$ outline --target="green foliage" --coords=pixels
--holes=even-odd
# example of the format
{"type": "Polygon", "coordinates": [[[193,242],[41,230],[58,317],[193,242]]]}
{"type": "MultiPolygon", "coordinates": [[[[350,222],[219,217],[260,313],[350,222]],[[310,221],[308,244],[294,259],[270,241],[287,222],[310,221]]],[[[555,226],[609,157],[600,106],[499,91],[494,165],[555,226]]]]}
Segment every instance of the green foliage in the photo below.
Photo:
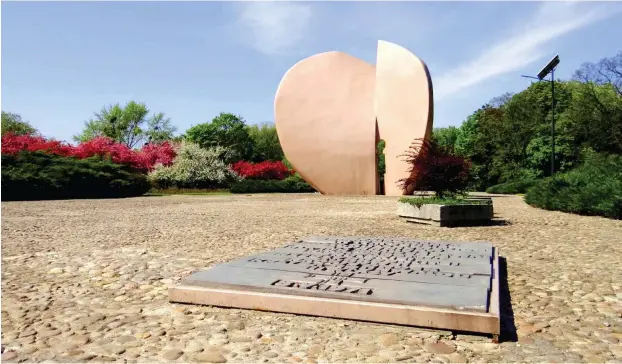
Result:
{"type": "Polygon", "coordinates": [[[252,160],[256,162],[267,161],[278,161],[284,159],[284,154],[280,144],[276,129],[276,127],[272,124],[263,124],[259,125],[252,125],[247,127],[249,135],[253,143],[253,155],[252,160]]]}
{"type": "Polygon", "coordinates": [[[85,127],[82,133],[74,136],[74,140],[81,142],[85,142],[100,136],[105,136],[110,138],[119,143],[124,144],[131,148],[138,146],[144,142],[160,142],[172,139],[176,128],[171,123],[169,118],[165,118],[163,113],[157,113],[148,118],[149,110],[144,103],[138,103],[134,101],[130,101],[123,107],[118,104],[110,106],[104,107],[99,113],[95,113],[95,118],[85,122],[85,127]]]}
{"type": "Polygon", "coordinates": [[[315,190],[298,175],[294,175],[283,180],[243,180],[234,184],[230,189],[231,193],[241,194],[246,193],[297,193],[314,192],[315,190]]]}
{"type": "Polygon", "coordinates": [[[1,134],[4,135],[7,133],[11,133],[15,135],[34,135],[38,134],[38,131],[26,121],[23,121],[20,115],[3,111],[1,113],[1,134]]]}
{"type": "Polygon", "coordinates": [[[203,148],[222,147],[228,152],[223,156],[225,163],[229,164],[241,160],[250,160],[253,156],[253,141],[244,120],[239,116],[229,113],[222,113],[210,122],[199,124],[188,129],[185,134],[185,139],[198,145],[203,148]]]}
{"type": "Polygon", "coordinates": [[[498,123],[499,113],[493,111],[491,106],[486,105],[469,116],[458,130],[455,143],[455,154],[468,159],[471,163],[469,188],[475,190],[483,190],[487,186],[498,181],[498,176],[494,175],[491,170],[490,157],[494,149],[491,140],[487,139],[487,125],[498,123]]]}
{"type": "Polygon", "coordinates": [[[384,189],[384,179],[386,172],[386,161],[384,151],[386,144],[385,140],[380,139],[376,146],[377,152],[377,171],[379,176],[379,180],[381,188],[384,189]]]}
{"type": "Polygon", "coordinates": [[[598,152],[622,154],[622,96],[611,83],[602,85],[590,81],[584,83],[574,82],[570,83],[573,88],[573,101],[560,122],[564,132],[573,136],[573,142],[580,150],[589,147],[598,152]]]}
{"type": "MultiPolygon", "coordinates": [[[[523,91],[514,95],[506,94],[492,100],[468,117],[458,129],[455,138],[455,153],[470,160],[472,164],[470,190],[481,190],[505,182],[540,179],[550,175],[551,165],[551,128],[553,119],[551,82],[535,82],[523,91]]],[[[602,59],[597,63],[585,63],[575,74],[572,81],[555,81],[555,172],[567,172],[577,167],[582,151],[589,150],[605,153],[622,154],[622,51],[614,57],[602,59]]],[[[444,128],[433,131],[433,138],[440,143],[452,144],[453,132],[444,128]]]]}
{"type": "Polygon", "coordinates": [[[222,160],[222,156],[227,154],[227,150],[222,147],[211,147],[207,149],[202,148],[196,144],[185,141],[179,147],[176,158],[171,166],[158,165],[149,175],[149,179],[155,188],[161,189],[174,188],[196,188],[211,189],[228,187],[232,183],[239,181],[241,178],[229,169],[227,164],[222,160]]]}
{"type": "Polygon", "coordinates": [[[480,200],[459,198],[441,197],[433,196],[435,197],[401,197],[398,201],[402,203],[406,203],[410,204],[419,208],[423,205],[427,204],[450,205],[483,205],[493,203],[489,200],[480,200]]]}
{"type": "Polygon", "coordinates": [[[535,180],[520,180],[518,181],[513,181],[495,185],[488,188],[486,190],[487,193],[496,194],[522,194],[526,193],[528,189],[532,187],[536,182],[535,180]]]}
{"type": "Polygon", "coordinates": [[[139,196],[147,192],[150,188],[146,176],[131,169],[96,157],[85,159],[79,159],[38,152],[31,152],[23,151],[16,155],[2,155],[2,201],[19,200],[37,200],[83,198],[113,198],[139,196]]]}
{"type": "Polygon", "coordinates": [[[622,155],[605,155],[587,151],[584,158],[584,162],[578,167],[566,173],[561,173],[539,181],[526,192],[525,201],[530,205],[550,210],[556,210],[581,214],[607,216],[611,218],[622,219],[622,155]]]}
{"type": "Polygon", "coordinates": [[[456,141],[457,141],[460,129],[453,126],[441,128],[434,128],[431,138],[431,141],[435,143],[446,150],[451,153],[455,152],[456,141]]]}
{"type": "Polygon", "coordinates": [[[291,164],[287,159],[286,157],[283,157],[282,160],[283,163],[288,169],[293,170],[293,166],[291,164]]]}

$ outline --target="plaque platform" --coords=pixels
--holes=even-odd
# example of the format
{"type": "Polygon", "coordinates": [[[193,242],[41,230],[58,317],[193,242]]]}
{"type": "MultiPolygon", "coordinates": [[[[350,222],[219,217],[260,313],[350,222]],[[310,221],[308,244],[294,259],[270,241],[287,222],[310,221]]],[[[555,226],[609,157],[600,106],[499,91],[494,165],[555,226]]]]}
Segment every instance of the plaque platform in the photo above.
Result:
{"type": "Polygon", "coordinates": [[[496,341],[500,332],[499,299],[498,250],[489,243],[478,243],[418,240],[405,238],[315,236],[306,238],[281,248],[217,265],[209,269],[192,274],[179,284],[168,287],[170,302],[188,303],[319,316],[492,334],[496,341]]]}

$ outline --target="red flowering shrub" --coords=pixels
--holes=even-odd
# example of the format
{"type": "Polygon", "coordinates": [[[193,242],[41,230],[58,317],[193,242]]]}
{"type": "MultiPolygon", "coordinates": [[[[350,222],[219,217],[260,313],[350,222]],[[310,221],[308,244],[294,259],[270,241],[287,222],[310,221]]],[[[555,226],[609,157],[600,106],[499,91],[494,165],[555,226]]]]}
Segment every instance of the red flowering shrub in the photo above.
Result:
{"type": "Polygon", "coordinates": [[[282,180],[292,175],[294,173],[288,169],[282,161],[266,161],[257,163],[253,163],[245,161],[239,161],[232,165],[231,169],[243,178],[248,179],[271,180],[282,180]]]}
{"type": "Polygon", "coordinates": [[[81,159],[97,156],[109,158],[114,164],[126,165],[140,170],[151,171],[157,164],[170,165],[177,154],[170,143],[166,142],[159,144],[149,144],[145,146],[139,151],[134,150],[123,144],[114,142],[112,139],[104,137],[98,137],[75,146],[41,137],[27,135],[19,136],[11,134],[5,134],[2,138],[2,154],[11,155],[17,154],[21,151],[41,151],[52,154],[81,159]]]}
{"type": "Polygon", "coordinates": [[[434,191],[438,197],[443,197],[446,195],[451,195],[465,191],[468,184],[470,167],[471,165],[469,161],[461,157],[453,155],[447,150],[428,140],[420,139],[416,139],[412,144],[404,156],[406,161],[411,165],[409,177],[399,181],[400,187],[410,192],[415,191],[434,191]]]}
{"type": "Polygon", "coordinates": [[[145,169],[138,152],[134,151],[126,145],[114,142],[112,139],[104,137],[98,137],[80,144],[74,148],[73,156],[80,159],[96,156],[105,157],[109,157],[112,162],[116,164],[126,165],[141,169],[145,169]]]}
{"type": "Polygon", "coordinates": [[[30,135],[16,135],[11,133],[7,133],[1,137],[1,150],[2,154],[14,155],[21,151],[43,151],[52,154],[67,156],[71,155],[73,148],[72,146],[56,140],[48,140],[43,137],[30,135]]]}
{"type": "Polygon", "coordinates": [[[177,154],[176,149],[170,142],[165,142],[156,144],[152,143],[146,145],[141,149],[140,154],[142,158],[142,162],[145,167],[150,171],[154,169],[156,165],[161,164],[165,166],[171,166],[177,154]]]}

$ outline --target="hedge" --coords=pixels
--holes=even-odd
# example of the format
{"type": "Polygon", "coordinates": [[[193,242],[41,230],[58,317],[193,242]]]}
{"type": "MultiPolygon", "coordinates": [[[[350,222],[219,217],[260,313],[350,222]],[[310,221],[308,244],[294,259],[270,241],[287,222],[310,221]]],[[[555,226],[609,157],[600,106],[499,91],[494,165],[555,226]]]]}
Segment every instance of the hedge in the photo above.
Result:
{"type": "Polygon", "coordinates": [[[131,167],[115,164],[100,157],[95,157],[80,159],[45,153],[40,151],[35,152],[23,151],[13,155],[2,155],[1,159],[2,165],[1,175],[2,201],[62,199],[79,198],[114,198],[138,196],[145,194],[151,187],[145,174],[140,173],[131,167]]]}
{"type": "Polygon", "coordinates": [[[245,193],[295,193],[314,192],[315,190],[298,175],[294,175],[283,180],[262,180],[246,179],[232,185],[229,192],[238,194],[245,193]]]}
{"type": "Polygon", "coordinates": [[[517,181],[512,181],[495,185],[487,188],[486,191],[487,193],[496,194],[522,194],[526,193],[528,189],[532,187],[536,182],[535,180],[519,180],[517,181]]]}
{"type": "Polygon", "coordinates": [[[536,182],[534,186],[528,190],[524,200],[530,205],[546,209],[589,215],[598,215],[622,220],[622,156],[618,155],[591,155],[582,165],[571,171],[553,176],[536,182]]]}

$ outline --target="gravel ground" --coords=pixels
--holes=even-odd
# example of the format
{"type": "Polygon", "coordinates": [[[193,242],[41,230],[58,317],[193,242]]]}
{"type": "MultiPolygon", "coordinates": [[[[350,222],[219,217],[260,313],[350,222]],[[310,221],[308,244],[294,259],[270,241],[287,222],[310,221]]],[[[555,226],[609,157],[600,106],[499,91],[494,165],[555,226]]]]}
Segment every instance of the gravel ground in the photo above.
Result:
{"type": "Polygon", "coordinates": [[[449,229],[408,224],[395,216],[396,197],[333,197],[310,195],[202,196],[145,197],[115,200],[87,200],[2,203],[2,361],[29,361],[80,362],[88,361],[167,362],[422,362],[621,362],[622,354],[622,221],[545,211],[529,207],[518,197],[494,197],[495,211],[506,225],[449,229]],[[416,328],[262,312],[172,304],[167,302],[167,287],[193,271],[245,255],[276,248],[305,235],[407,236],[416,238],[494,242],[506,259],[511,308],[504,320],[505,340],[497,346],[487,337],[416,328]]]}

